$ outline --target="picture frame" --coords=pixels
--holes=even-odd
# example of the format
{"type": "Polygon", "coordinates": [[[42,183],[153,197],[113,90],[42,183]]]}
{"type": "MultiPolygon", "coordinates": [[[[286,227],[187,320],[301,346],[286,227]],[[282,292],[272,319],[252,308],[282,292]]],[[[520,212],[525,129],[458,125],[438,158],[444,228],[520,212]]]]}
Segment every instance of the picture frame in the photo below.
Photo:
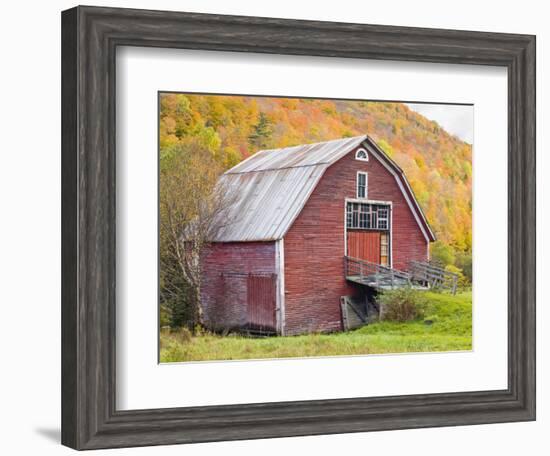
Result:
{"type": "Polygon", "coordinates": [[[341,433],[535,420],[535,274],[536,270],[535,217],[535,36],[326,22],[79,6],[62,13],[62,443],[74,449],[91,449],[341,433]],[[278,54],[498,66],[508,69],[508,388],[502,390],[247,404],[122,411],[116,409],[116,311],[115,99],[116,46],[133,46],[278,54]]]}

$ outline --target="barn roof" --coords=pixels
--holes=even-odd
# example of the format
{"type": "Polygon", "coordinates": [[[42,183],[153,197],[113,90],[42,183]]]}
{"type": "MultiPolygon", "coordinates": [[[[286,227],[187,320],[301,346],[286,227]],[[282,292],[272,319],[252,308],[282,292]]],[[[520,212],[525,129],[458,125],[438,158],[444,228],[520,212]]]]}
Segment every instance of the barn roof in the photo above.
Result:
{"type": "Polygon", "coordinates": [[[278,149],[262,150],[232,168],[222,175],[219,182],[224,191],[237,196],[226,213],[227,221],[214,240],[218,242],[245,241],[262,241],[282,239],[306,203],[327,168],[364,142],[371,152],[375,147],[377,158],[395,175],[402,190],[413,200],[412,209],[427,238],[434,240],[435,238],[400,168],[380,150],[366,134],[354,137],[278,149]]]}

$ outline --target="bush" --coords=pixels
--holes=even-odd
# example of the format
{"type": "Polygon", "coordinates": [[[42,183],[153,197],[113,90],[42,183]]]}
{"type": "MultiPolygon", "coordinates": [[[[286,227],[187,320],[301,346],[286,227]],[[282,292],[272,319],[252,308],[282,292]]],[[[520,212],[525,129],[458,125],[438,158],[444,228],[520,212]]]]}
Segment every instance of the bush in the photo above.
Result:
{"type": "Polygon", "coordinates": [[[467,288],[471,282],[468,279],[463,273],[461,269],[457,267],[452,265],[448,265],[445,269],[447,271],[453,273],[457,275],[457,287],[459,290],[463,290],[467,288]]]}
{"type": "Polygon", "coordinates": [[[461,269],[469,284],[473,283],[472,282],[472,256],[471,252],[459,252],[456,257],[455,265],[461,269]]]}
{"type": "Polygon", "coordinates": [[[450,264],[454,265],[456,257],[454,249],[449,245],[441,241],[434,241],[430,246],[430,256],[433,261],[440,264],[444,267],[450,264]]]}
{"type": "Polygon", "coordinates": [[[427,302],[422,292],[409,287],[385,291],[379,294],[377,300],[379,304],[380,312],[380,320],[385,320],[402,322],[424,318],[426,310],[427,302]]]}

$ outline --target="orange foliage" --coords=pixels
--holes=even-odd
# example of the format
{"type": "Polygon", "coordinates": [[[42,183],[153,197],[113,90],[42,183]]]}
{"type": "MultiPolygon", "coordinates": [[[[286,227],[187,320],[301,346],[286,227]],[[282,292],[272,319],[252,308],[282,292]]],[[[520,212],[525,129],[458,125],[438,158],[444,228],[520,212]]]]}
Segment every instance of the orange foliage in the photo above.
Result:
{"type": "Polygon", "coordinates": [[[471,251],[472,149],[470,145],[449,134],[436,123],[425,118],[401,103],[335,100],[177,94],[161,94],[159,128],[161,151],[193,137],[199,138],[226,170],[255,152],[250,138],[266,133],[262,142],[270,148],[282,147],[364,134],[368,134],[383,144],[385,149],[404,170],[430,223],[439,239],[459,250],[471,251]],[[259,127],[260,113],[269,121],[269,128],[259,127]]]}

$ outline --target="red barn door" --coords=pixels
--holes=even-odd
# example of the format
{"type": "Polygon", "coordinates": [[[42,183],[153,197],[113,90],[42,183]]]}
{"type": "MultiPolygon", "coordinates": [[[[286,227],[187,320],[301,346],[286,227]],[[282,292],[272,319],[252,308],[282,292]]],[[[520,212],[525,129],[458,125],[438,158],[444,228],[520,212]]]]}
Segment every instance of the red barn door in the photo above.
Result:
{"type": "Polygon", "coordinates": [[[348,231],[347,236],[347,256],[368,261],[373,263],[380,264],[381,262],[381,233],[377,231],[361,231],[348,231]]]}
{"type": "Polygon", "coordinates": [[[276,328],[276,275],[254,275],[250,274],[247,279],[247,316],[248,324],[251,328],[268,331],[274,331],[276,328]]]}

